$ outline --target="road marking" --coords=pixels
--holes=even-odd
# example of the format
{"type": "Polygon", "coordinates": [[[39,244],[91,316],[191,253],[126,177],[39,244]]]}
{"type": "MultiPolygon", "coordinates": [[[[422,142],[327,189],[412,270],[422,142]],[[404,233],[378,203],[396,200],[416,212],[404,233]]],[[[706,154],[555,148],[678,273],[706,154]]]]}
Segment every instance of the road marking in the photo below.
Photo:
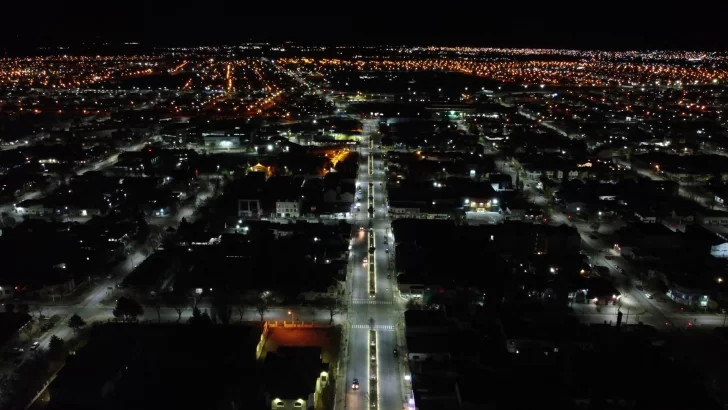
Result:
{"type": "MultiPolygon", "coordinates": [[[[394,331],[394,325],[376,325],[372,328],[375,330],[382,331],[394,331]]],[[[354,329],[371,329],[372,327],[369,325],[352,325],[351,328],[354,329]]]]}
{"type": "Polygon", "coordinates": [[[390,305],[394,303],[391,301],[370,300],[367,299],[356,299],[352,301],[352,303],[357,305],[368,304],[373,305],[375,304],[390,305]]]}

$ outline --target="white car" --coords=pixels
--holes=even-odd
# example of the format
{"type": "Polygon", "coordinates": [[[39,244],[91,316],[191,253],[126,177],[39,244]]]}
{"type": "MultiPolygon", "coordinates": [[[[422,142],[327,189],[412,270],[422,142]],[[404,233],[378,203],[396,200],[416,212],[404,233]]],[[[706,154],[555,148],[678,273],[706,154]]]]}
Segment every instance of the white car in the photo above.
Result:
{"type": "Polygon", "coordinates": [[[38,343],[37,341],[33,343],[29,349],[30,351],[34,351],[38,349],[39,347],[39,341],[38,343]]]}
{"type": "Polygon", "coordinates": [[[647,293],[646,292],[645,297],[648,299],[653,299],[653,296],[651,294],[647,293]]]}

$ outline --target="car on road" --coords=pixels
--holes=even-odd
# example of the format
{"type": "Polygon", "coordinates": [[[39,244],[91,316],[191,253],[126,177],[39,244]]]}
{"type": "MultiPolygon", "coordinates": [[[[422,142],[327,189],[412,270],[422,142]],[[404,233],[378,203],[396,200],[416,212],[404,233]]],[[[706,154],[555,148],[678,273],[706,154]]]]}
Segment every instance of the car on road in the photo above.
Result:
{"type": "Polygon", "coordinates": [[[393,354],[396,358],[398,355],[398,350],[399,349],[395,348],[393,350],[393,354]]]}
{"type": "Polygon", "coordinates": [[[389,249],[385,249],[385,253],[389,253],[389,249]]]}
{"type": "Polygon", "coordinates": [[[648,299],[653,299],[653,296],[651,294],[647,293],[646,292],[645,297],[648,299]]]}
{"type": "Polygon", "coordinates": [[[641,291],[644,290],[643,286],[639,285],[634,286],[637,287],[635,288],[641,291]]]}
{"type": "Polygon", "coordinates": [[[38,349],[40,345],[38,341],[37,341],[33,343],[29,349],[30,351],[34,351],[38,349]]]}
{"type": "Polygon", "coordinates": [[[357,378],[354,378],[352,382],[352,390],[359,390],[359,382],[357,378]]]}
{"type": "Polygon", "coordinates": [[[367,265],[368,261],[368,258],[364,258],[363,260],[363,264],[366,265],[367,265]]]}

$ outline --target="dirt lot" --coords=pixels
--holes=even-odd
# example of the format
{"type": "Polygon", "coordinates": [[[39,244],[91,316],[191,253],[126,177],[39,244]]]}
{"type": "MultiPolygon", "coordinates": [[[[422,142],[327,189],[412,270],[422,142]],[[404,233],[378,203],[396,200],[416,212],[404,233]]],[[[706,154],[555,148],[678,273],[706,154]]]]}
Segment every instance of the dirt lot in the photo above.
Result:
{"type": "Polygon", "coordinates": [[[331,364],[335,369],[338,358],[338,352],[340,344],[340,332],[338,328],[334,327],[330,328],[274,328],[270,329],[269,336],[264,349],[263,360],[266,353],[276,351],[279,346],[294,346],[298,347],[315,346],[322,348],[323,358],[323,362],[331,364]]]}

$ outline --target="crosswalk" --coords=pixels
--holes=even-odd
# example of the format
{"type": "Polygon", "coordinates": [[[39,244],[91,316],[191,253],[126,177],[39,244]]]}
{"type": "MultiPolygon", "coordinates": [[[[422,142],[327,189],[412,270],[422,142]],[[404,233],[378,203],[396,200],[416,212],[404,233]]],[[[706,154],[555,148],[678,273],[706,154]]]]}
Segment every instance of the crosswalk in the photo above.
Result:
{"type": "MultiPolygon", "coordinates": [[[[374,330],[383,331],[394,331],[394,325],[375,325],[373,327],[374,330]]],[[[369,329],[373,328],[368,325],[351,325],[352,329],[369,329]]]]}
{"type": "Polygon", "coordinates": [[[368,299],[356,299],[352,300],[352,303],[356,305],[361,305],[365,304],[374,305],[378,304],[381,305],[392,305],[393,303],[394,302],[390,301],[372,300],[368,299]]]}

